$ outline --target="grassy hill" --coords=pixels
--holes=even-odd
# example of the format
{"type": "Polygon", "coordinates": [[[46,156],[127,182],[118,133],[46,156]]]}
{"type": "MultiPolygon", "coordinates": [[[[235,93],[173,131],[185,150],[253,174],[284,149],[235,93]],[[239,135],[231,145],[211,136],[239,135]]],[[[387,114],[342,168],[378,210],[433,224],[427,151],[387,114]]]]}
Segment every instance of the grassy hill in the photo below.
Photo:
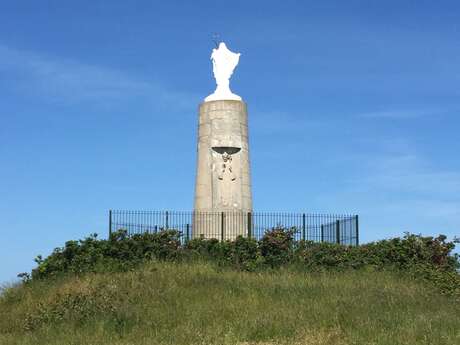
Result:
{"type": "Polygon", "coordinates": [[[70,274],[51,279],[35,280],[5,290],[0,298],[0,344],[94,345],[213,344],[406,344],[460,344],[460,303],[451,296],[440,295],[433,285],[407,278],[403,272],[363,269],[347,271],[301,272],[288,267],[258,272],[244,272],[210,263],[161,262],[152,260],[126,272],[70,274]]]}
{"type": "Polygon", "coordinates": [[[460,258],[452,253],[456,243],[447,241],[445,236],[429,237],[407,234],[402,238],[389,239],[352,247],[335,244],[294,241],[292,229],[275,228],[267,231],[261,240],[239,237],[231,242],[197,238],[182,244],[179,232],[172,230],[128,236],[124,230],[116,231],[107,239],[98,239],[95,234],[83,240],[66,242],[64,247],[55,249],[48,257],[36,257],[37,267],[30,273],[21,274],[23,282],[0,293],[0,345],[53,345],[258,344],[437,344],[460,344],[460,258]]]}

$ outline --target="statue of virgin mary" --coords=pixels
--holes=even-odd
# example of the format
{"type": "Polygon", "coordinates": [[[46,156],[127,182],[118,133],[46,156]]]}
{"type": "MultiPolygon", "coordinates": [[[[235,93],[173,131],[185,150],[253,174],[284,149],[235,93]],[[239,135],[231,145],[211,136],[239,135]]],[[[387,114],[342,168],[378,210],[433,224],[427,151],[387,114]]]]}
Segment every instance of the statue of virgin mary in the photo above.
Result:
{"type": "Polygon", "coordinates": [[[240,53],[234,53],[229,50],[224,42],[221,41],[217,49],[213,49],[211,56],[214,77],[216,81],[217,87],[214,93],[205,98],[205,101],[222,100],[241,100],[241,97],[231,92],[229,85],[230,78],[239,61],[240,53]]]}

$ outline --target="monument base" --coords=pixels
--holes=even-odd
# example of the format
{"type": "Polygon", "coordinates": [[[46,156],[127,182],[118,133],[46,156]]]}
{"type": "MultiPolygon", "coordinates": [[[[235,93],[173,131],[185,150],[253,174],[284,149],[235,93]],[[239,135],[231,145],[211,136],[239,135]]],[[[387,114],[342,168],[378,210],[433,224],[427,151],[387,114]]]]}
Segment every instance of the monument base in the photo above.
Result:
{"type": "Polygon", "coordinates": [[[231,238],[224,236],[225,239],[232,239],[237,236],[247,234],[247,224],[244,220],[247,213],[252,211],[252,203],[248,138],[247,114],[246,105],[242,100],[217,100],[201,103],[199,111],[198,151],[194,209],[198,215],[208,214],[208,216],[194,221],[194,236],[209,238],[220,238],[222,234],[218,234],[208,223],[218,223],[222,213],[232,215],[220,220],[227,229],[234,228],[227,232],[231,238]]]}

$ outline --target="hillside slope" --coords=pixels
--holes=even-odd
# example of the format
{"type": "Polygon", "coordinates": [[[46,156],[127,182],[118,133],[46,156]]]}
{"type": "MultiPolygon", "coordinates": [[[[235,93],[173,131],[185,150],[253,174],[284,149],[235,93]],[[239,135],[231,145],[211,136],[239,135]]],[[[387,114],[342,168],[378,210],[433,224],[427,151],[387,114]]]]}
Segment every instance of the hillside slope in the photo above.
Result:
{"type": "Polygon", "coordinates": [[[342,272],[302,273],[283,270],[259,273],[240,272],[204,263],[168,263],[152,262],[130,272],[74,275],[52,280],[35,281],[5,290],[0,298],[0,344],[16,345],[34,344],[60,345],[69,344],[95,345],[210,344],[414,344],[460,344],[460,304],[450,297],[439,295],[431,286],[405,278],[402,274],[359,270],[342,272]]]}

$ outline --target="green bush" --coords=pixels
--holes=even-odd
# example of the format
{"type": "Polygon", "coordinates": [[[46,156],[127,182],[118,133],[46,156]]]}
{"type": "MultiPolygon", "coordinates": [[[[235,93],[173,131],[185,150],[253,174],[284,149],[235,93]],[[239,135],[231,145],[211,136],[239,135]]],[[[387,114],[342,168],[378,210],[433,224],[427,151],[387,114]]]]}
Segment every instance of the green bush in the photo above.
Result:
{"type": "Polygon", "coordinates": [[[425,265],[439,270],[450,271],[455,271],[459,266],[458,256],[451,254],[455,246],[454,242],[446,242],[446,236],[442,235],[435,238],[411,234],[405,234],[404,238],[396,238],[374,242],[358,246],[344,246],[336,244],[326,243],[300,242],[297,247],[295,256],[311,268],[319,267],[324,268],[360,268],[364,266],[371,266],[379,268],[388,267],[400,269],[408,269],[421,265],[425,265]]]}
{"type": "Polygon", "coordinates": [[[316,243],[309,241],[303,241],[298,244],[295,254],[298,260],[306,267],[310,269],[330,269],[353,268],[358,268],[362,266],[361,260],[357,257],[353,247],[340,245],[331,243],[316,243]]]}
{"type": "Polygon", "coordinates": [[[219,264],[230,265],[242,270],[253,270],[256,268],[259,257],[258,243],[255,239],[239,236],[233,241],[224,241],[222,242],[216,239],[212,239],[196,238],[189,241],[185,246],[185,250],[190,257],[209,259],[219,264]]]}
{"type": "Polygon", "coordinates": [[[38,264],[36,268],[32,270],[32,279],[43,278],[58,275],[64,272],[81,273],[88,272],[121,271],[130,269],[147,259],[152,259],[167,260],[174,259],[179,255],[180,247],[180,233],[175,230],[167,230],[152,234],[146,233],[129,236],[125,230],[120,230],[111,234],[108,240],[98,240],[96,234],[91,235],[83,240],[66,242],[64,248],[56,248],[47,258],[43,259],[42,256],[38,256],[35,260],[38,264]]]}
{"type": "Polygon", "coordinates": [[[265,263],[272,267],[278,267],[289,262],[293,258],[294,240],[294,236],[295,230],[294,228],[286,230],[286,229],[282,227],[278,227],[270,230],[266,232],[260,241],[259,245],[261,253],[265,263]]]}
{"type": "Polygon", "coordinates": [[[199,257],[217,259],[221,259],[223,255],[222,251],[222,247],[220,245],[220,241],[216,239],[206,239],[201,237],[199,238],[195,238],[191,240],[186,243],[185,248],[189,253],[195,257],[199,257]]]}
{"type": "Polygon", "coordinates": [[[53,277],[63,273],[108,272],[130,270],[148,260],[207,260],[222,266],[229,266],[239,270],[252,271],[266,267],[276,268],[284,265],[288,265],[310,271],[362,269],[363,268],[400,270],[435,284],[444,292],[460,294],[459,257],[452,254],[456,241],[448,242],[445,236],[427,237],[407,233],[403,238],[396,238],[374,242],[358,246],[346,246],[330,243],[316,243],[309,241],[294,241],[295,228],[287,229],[280,227],[267,231],[260,241],[240,236],[233,241],[220,241],[216,239],[195,238],[181,246],[179,231],[174,230],[165,230],[151,234],[147,233],[128,236],[127,232],[123,230],[116,231],[106,240],[99,240],[95,234],[78,241],[68,241],[63,248],[56,248],[45,260],[40,256],[36,257],[37,266],[30,277],[26,272],[20,275],[25,280],[53,277]]]}
{"type": "Polygon", "coordinates": [[[260,260],[259,250],[258,247],[258,243],[255,239],[251,238],[247,238],[242,236],[238,236],[235,241],[231,242],[231,247],[230,251],[231,259],[231,263],[236,267],[242,270],[250,271],[255,270],[260,260]]]}
{"type": "Polygon", "coordinates": [[[442,235],[435,238],[411,234],[406,233],[403,238],[395,238],[388,240],[384,240],[357,247],[357,249],[363,251],[361,255],[363,259],[371,260],[371,263],[379,265],[387,264],[394,265],[401,269],[412,267],[419,264],[427,264],[442,270],[450,270],[458,268],[459,263],[457,257],[450,255],[455,247],[454,242],[446,242],[446,236],[442,235]]]}

